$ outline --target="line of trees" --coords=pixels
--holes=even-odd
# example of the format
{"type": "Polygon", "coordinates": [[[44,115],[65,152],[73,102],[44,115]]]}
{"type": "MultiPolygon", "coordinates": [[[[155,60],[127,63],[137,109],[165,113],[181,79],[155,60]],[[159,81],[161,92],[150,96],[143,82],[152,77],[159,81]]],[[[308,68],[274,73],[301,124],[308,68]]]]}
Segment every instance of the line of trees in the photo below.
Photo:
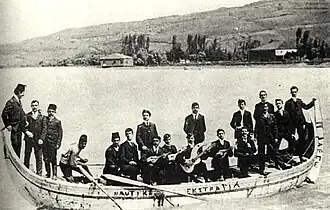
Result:
{"type": "Polygon", "coordinates": [[[296,40],[297,54],[300,60],[303,59],[313,60],[314,59],[323,59],[329,57],[330,57],[330,49],[328,43],[318,37],[314,38],[310,36],[310,31],[308,30],[304,31],[300,28],[298,28],[296,32],[296,40]]]}

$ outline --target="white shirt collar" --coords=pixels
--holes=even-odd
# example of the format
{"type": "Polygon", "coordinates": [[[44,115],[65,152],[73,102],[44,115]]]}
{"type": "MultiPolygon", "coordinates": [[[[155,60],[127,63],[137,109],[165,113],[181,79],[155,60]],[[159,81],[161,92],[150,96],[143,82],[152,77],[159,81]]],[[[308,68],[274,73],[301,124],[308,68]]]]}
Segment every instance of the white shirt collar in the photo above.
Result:
{"type": "Polygon", "coordinates": [[[297,97],[292,97],[292,99],[295,103],[297,101],[297,97]]]}
{"type": "Polygon", "coordinates": [[[17,97],[18,96],[14,94],[14,96],[18,103],[19,101],[21,100],[17,97]]]}
{"type": "Polygon", "coordinates": [[[226,140],[222,139],[219,138],[218,141],[222,144],[220,145],[224,145],[224,141],[226,140]]]}

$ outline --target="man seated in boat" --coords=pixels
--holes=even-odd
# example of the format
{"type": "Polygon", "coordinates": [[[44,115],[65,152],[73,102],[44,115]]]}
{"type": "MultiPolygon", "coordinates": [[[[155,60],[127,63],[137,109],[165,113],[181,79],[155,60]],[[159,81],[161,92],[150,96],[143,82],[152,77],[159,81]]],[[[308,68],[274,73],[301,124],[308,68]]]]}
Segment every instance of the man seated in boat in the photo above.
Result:
{"type": "Polygon", "coordinates": [[[141,157],[142,173],[143,182],[147,184],[154,184],[155,182],[158,184],[164,184],[164,178],[165,172],[164,170],[165,154],[162,148],[159,146],[161,141],[161,137],[157,136],[154,136],[152,140],[152,146],[151,148],[147,150],[143,150],[141,153],[141,157]]]}
{"type": "Polygon", "coordinates": [[[231,148],[229,141],[225,140],[225,133],[224,129],[218,129],[217,132],[218,139],[212,142],[209,151],[206,152],[207,156],[212,158],[211,162],[212,166],[215,170],[213,172],[213,176],[212,176],[214,180],[224,180],[231,177],[231,175],[229,171],[229,161],[228,157],[234,156],[233,155],[232,146],[231,148]]]}
{"type": "Polygon", "coordinates": [[[119,156],[121,171],[120,173],[126,176],[129,176],[130,179],[137,180],[137,175],[138,175],[140,171],[138,155],[138,150],[137,146],[133,141],[133,129],[128,127],[125,131],[126,141],[119,146],[119,156]]]}
{"type": "Polygon", "coordinates": [[[178,175],[180,178],[180,180],[186,182],[191,180],[197,183],[205,182],[208,180],[208,176],[205,163],[199,160],[201,159],[205,160],[207,157],[203,152],[201,144],[197,144],[195,148],[195,142],[194,135],[190,133],[188,133],[186,137],[188,145],[184,147],[181,152],[177,154],[176,159],[176,161],[180,164],[181,168],[182,169],[178,171],[178,175]],[[198,154],[195,154],[195,150],[199,150],[196,153],[198,154]],[[193,155],[192,152],[194,149],[194,153],[193,155]]]}
{"type": "Polygon", "coordinates": [[[179,167],[175,159],[176,156],[178,151],[175,145],[171,144],[171,135],[169,134],[165,134],[163,138],[164,142],[164,144],[162,148],[165,154],[168,154],[167,162],[165,164],[165,174],[166,174],[165,178],[165,182],[166,184],[170,184],[179,183],[179,182],[176,175],[177,175],[178,167],[179,167]]]}
{"type": "Polygon", "coordinates": [[[119,172],[120,168],[119,167],[120,163],[119,158],[119,147],[120,137],[118,132],[114,132],[116,133],[112,133],[112,137],[111,139],[112,143],[108,148],[105,153],[105,158],[106,160],[105,165],[103,170],[103,174],[110,174],[117,175],[121,174],[119,172]]]}
{"type": "MultiPolygon", "coordinates": [[[[73,170],[82,174],[84,174],[83,173],[78,166],[80,166],[91,175],[87,165],[86,164],[88,161],[88,159],[84,159],[80,157],[80,154],[82,150],[86,147],[87,141],[87,135],[84,134],[80,136],[78,146],[76,147],[70,148],[63,156],[63,153],[60,162],[60,167],[65,179],[70,182],[74,182],[75,181],[72,175],[72,170],[73,170]]],[[[89,179],[84,179],[87,180],[89,179]]]]}
{"type": "Polygon", "coordinates": [[[240,178],[242,178],[249,177],[248,172],[249,166],[255,162],[254,155],[255,151],[256,153],[256,148],[253,140],[247,128],[246,127],[242,127],[241,132],[241,134],[236,143],[235,154],[236,157],[238,157],[238,166],[240,169],[240,178]]]}

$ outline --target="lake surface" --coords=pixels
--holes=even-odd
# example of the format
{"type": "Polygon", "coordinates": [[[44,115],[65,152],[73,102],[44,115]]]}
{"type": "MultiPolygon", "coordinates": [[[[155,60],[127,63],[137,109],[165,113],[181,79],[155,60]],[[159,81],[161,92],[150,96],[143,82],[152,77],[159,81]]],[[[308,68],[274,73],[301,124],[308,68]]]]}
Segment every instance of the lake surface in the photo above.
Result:
{"type": "MultiPolygon", "coordinates": [[[[240,98],[247,100],[247,109],[253,112],[254,104],[259,102],[258,94],[261,89],[265,89],[268,93],[269,101],[274,102],[275,98],[286,100],[290,97],[289,89],[293,84],[299,87],[299,95],[307,104],[313,96],[321,100],[325,132],[325,149],[321,172],[318,181],[315,185],[304,184],[301,188],[281,193],[270,197],[254,199],[229,200],[225,203],[210,203],[184,207],[179,209],[310,209],[330,209],[330,154],[330,144],[327,139],[329,135],[330,115],[329,95],[330,91],[330,68],[287,68],[257,67],[253,68],[219,67],[191,67],[184,71],[182,67],[169,68],[109,69],[75,67],[71,68],[57,68],[24,68],[0,69],[0,106],[2,111],[6,101],[10,98],[17,83],[27,84],[23,105],[26,112],[30,110],[30,101],[37,98],[40,102],[40,107],[45,115],[48,103],[54,103],[58,105],[57,116],[61,121],[64,131],[63,142],[59,153],[65,152],[69,146],[77,141],[80,135],[84,133],[88,135],[88,145],[81,155],[88,157],[91,163],[104,163],[104,151],[110,144],[111,132],[119,132],[124,141],[124,128],[131,127],[135,131],[137,126],[142,120],[141,113],[142,109],[148,109],[152,112],[151,121],[156,123],[158,131],[161,136],[169,132],[172,136],[172,142],[179,147],[185,144],[185,136],[182,129],[185,116],[191,113],[190,107],[192,102],[196,101],[200,103],[200,111],[206,118],[207,129],[206,138],[208,142],[216,139],[216,132],[217,128],[223,128],[227,131],[226,136],[230,141],[233,136],[233,132],[229,125],[233,113],[238,109],[236,101],[240,98]]],[[[3,160],[3,153],[1,150],[0,159],[0,199],[1,209],[37,209],[21,197],[12,185],[3,160]]]]}

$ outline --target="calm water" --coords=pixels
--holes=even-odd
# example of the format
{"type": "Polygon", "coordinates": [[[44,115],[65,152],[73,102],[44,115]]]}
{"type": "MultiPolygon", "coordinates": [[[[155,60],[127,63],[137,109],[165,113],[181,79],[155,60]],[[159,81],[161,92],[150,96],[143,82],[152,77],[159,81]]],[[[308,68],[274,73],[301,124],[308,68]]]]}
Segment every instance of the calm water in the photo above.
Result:
{"type": "MultiPolygon", "coordinates": [[[[178,147],[185,143],[184,134],[182,130],[184,118],[190,111],[191,102],[198,101],[201,108],[200,112],[206,116],[207,132],[206,137],[209,141],[216,139],[215,130],[221,127],[227,130],[227,139],[232,139],[232,131],[228,125],[233,112],[237,110],[237,98],[244,98],[247,102],[247,109],[253,111],[254,104],[258,102],[258,92],[262,89],[267,90],[269,98],[273,103],[275,98],[286,99],[290,97],[289,92],[290,86],[297,85],[300,89],[299,95],[306,103],[314,96],[320,99],[322,105],[325,130],[325,156],[318,182],[314,185],[305,185],[301,188],[286,192],[268,198],[232,200],[225,203],[210,203],[186,207],[181,209],[303,209],[330,209],[330,177],[329,152],[330,146],[327,142],[330,121],[329,117],[330,113],[329,97],[330,89],[330,69],[320,68],[316,69],[300,68],[220,68],[209,67],[204,69],[195,68],[184,71],[180,68],[170,69],[120,69],[116,70],[93,68],[44,68],[0,69],[0,106],[2,110],[6,101],[12,96],[12,92],[17,83],[28,84],[23,104],[25,111],[30,111],[30,100],[37,99],[42,103],[40,107],[44,113],[49,103],[55,103],[58,107],[57,117],[62,120],[64,135],[62,146],[60,152],[64,151],[84,133],[88,135],[89,141],[86,149],[82,155],[88,157],[91,163],[99,163],[104,161],[104,150],[109,145],[111,132],[119,131],[124,140],[124,128],[131,127],[135,130],[137,125],[141,122],[141,112],[144,108],[151,110],[152,114],[151,120],[156,123],[159,134],[170,133],[173,141],[178,147]]],[[[22,198],[12,185],[4,164],[3,155],[1,150],[0,167],[0,199],[1,209],[36,209],[22,198]]]]}

